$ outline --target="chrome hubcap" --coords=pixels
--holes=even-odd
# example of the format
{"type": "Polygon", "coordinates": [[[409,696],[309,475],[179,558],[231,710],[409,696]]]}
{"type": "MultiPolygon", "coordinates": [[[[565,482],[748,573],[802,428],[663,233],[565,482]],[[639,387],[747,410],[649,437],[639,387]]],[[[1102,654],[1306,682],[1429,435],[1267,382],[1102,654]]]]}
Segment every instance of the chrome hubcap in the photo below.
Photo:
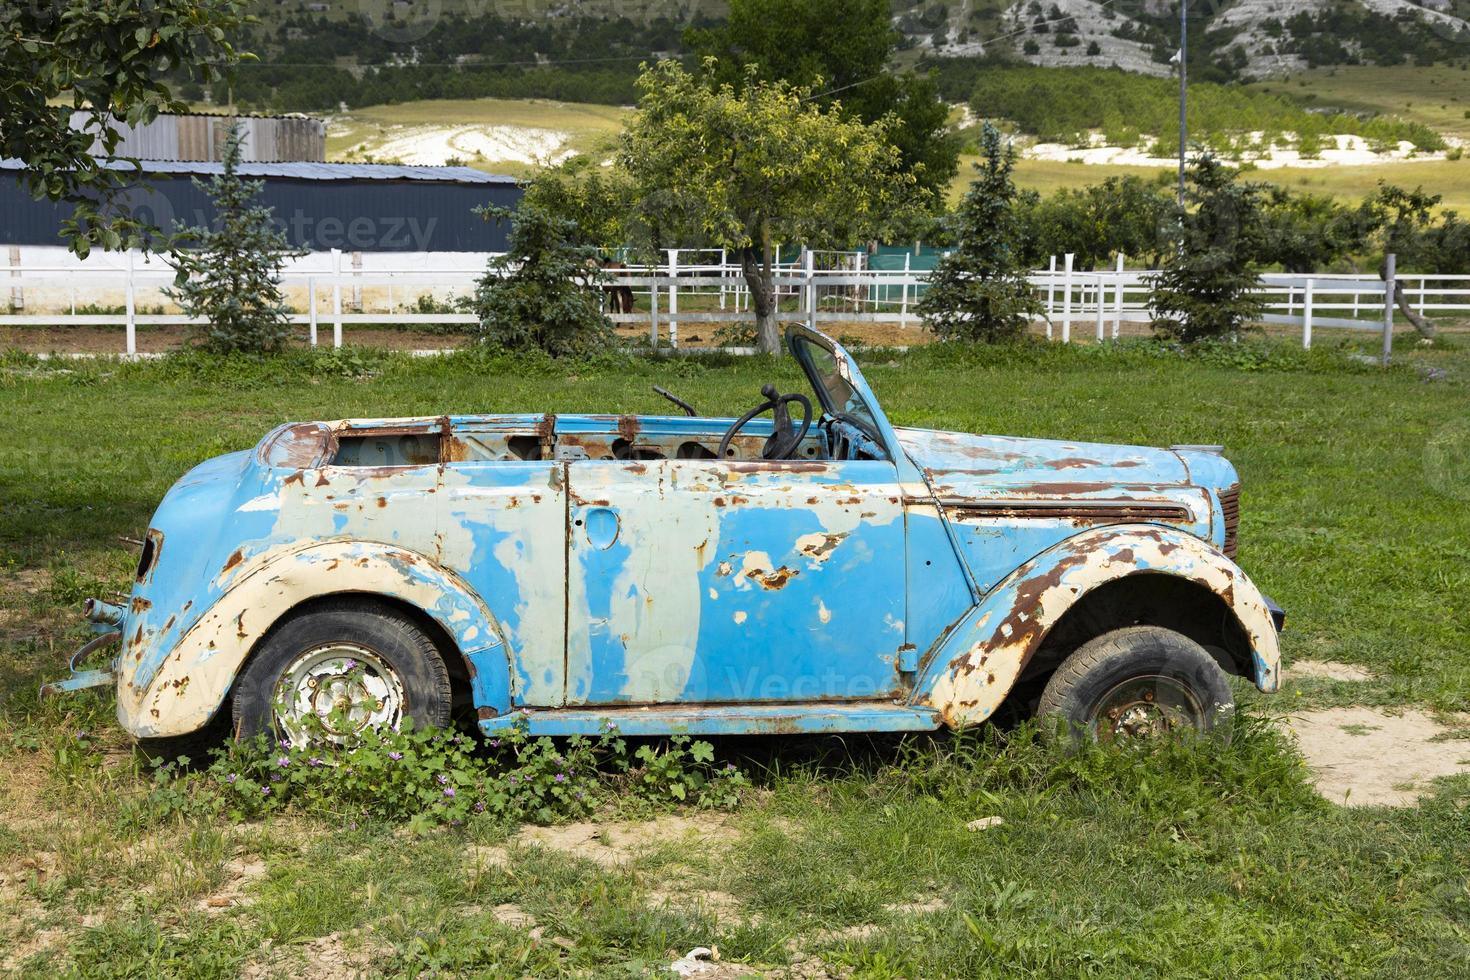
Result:
{"type": "Polygon", "coordinates": [[[351,644],[335,644],[302,653],[284,670],[275,696],[277,729],[295,746],[322,740],[339,744],[369,728],[396,728],[401,720],[405,698],[402,683],[395,670],[371,650],[351,644]]]}

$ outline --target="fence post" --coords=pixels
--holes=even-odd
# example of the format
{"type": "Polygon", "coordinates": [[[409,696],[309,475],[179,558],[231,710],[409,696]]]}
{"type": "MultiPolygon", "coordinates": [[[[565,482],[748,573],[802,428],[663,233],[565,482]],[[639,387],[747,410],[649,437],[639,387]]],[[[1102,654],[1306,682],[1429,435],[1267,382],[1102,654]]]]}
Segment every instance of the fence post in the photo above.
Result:
{"type": "Polygon", "coordinates": [[[126,272],[127,276],[125,294],[126,326],[126,335],[125,348],[128,355],[136,355],[136,308],[134,275],[135,271],[135,251],[130,247],[126,254],[126,272]]]}
{"type": "Polygon", "coordinates": [[[1308,278],[1305,289],[1303,313],[1304,313],[1303,336],[1303,343],[1304,349],[1310,349],[1312,338],[1315,294],[1315,280],[1308,278]]]}
{"type": "Polygon", "coordinates": [[[659,287],[657,281],[657,271],[655,267],[650,292],[650,307],[651,325],[650,342],[652,347],[656,350],[658,344],[659,334],[659,287]]]}
{"type": "Polygon", "coordinates": [[[726,278],[728,261],[727,250],[722,248],[720,251],[720,271],[719,275],[720,281],[720,303],[719,308],[722,312],[726,310],[727,296],[727,291],[726,278]]]}
{"type": "Polygon", "coordinates": [[[1071,335],[1073,273],[1075,258],[1075,253],[1067,253],[1064,258],[1063,294],[1063,313],[1062,340],[1063,344],[1070,343],[1071,335]]]}
{"type": "Polygon", "coordinates": [[[669,290],[669,331],[671,347],[678,348],[678,324],[675,316],[678,311],[678,290],[677,285],[679,249],[669,249],[668,273],[671,279],[669,290]]]}
{"type": "Polygon", "coordinates": [[[361,251],[353,251],[351,261],[353,282],[351,302],[351,308],[354,313],[363,313],[363,289],[360,279],[363,262],[363,256],[361,251]]]}
{"type": "Polygon", "coordinates": [[[333,348],[341,348],[343,339],[343,332],[342,313],[343,309],[341,280],[342,272],[342,252],[334,247],[331,251],[333,271],[333,348]]]}
{"type": "Polygon", "coordinates": [[[808,248],[805,252],[804,269],[804,293],[807,328],[816,329],[816,322],[817,294],[814,275],[814,253],[808,248]]]}
{"type": "Polygon", "coordinates": [[[1049,341],[1053,336],[1052,322],[1054,315],[1055,276],[1057,267],[1057,260],[1056,255],[1051,255],[1050,260],[1047,281],[1046,320],[1046,336],[1049,341]]]}
{"type": "Polygon", "coordinates": [[[905,251],[903,274],[901,292],[900,329],[907,329],[909,286],[909,281],[911,266],[911,253],[905,251]]]}
{"type": "MultiPolygon", "coordinates": [[[[11,270],[11,278],[17,278],[21,276],[21,259],[20,246],[12,244],[9,248],[8,263],[11,270]]],[[[22,286],[16,285],[11,288],[10,308],[14,311],[24,310],[24,290],[22,286]]]]}
{"type": "Polygon", "coordinates": [[[1105,273],[1099,272],[1097,276],[1096,291],[1096,339],[1099,343],[1105,340],[1105,325],[1104,321],[1105,307],[1105,273]]]}
{"type": "Polygon", "coordinates": [[[1390,253],[1386,256],[1385,279],[1385,308],[1383,334],[1382,367],[1388,367],[1391,361],[1396,293],[1396,253],[1390,253]]]}
{"type": "Polygon", "coordinates": [[[1115,314],[1113,320],[1112,339],[1116,341],[1119,337],[1124,305],[1124,292],[1125,258],[1120,252],[1116,260],[1116,271],[1117,279],[1115,291],[1115,314]]]}
{"type": "Polygon", "coordinates": [[[307,285],[309,312],[309,338],[310,346],[314,348],[318,345],[318,318],[316,288],[316,279],[314,275],[308,276],[307,285]]]}

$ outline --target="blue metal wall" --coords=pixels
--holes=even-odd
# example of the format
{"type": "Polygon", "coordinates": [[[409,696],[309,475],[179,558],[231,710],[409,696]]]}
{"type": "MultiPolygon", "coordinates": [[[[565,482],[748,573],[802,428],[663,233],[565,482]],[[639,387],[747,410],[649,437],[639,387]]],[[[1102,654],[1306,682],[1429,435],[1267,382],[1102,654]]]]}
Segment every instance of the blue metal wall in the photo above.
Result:
{"type": "MultiPolygon", "coordinates": [[[[479,217],[473,210],[488,204],[515,207],[523,194],[520,186],[508,180],[477,183],[415,179],[382,179],[364,176],[341,179],[302,179],[267,176],[254,178],[265,182],[258,202],[272,208],[276,222],[286,231],[293,246],[319,251],[337,248],[346,251],[505,251],[507,228],[479,217]]],[[[72,211],[71,205],[33,199],[14,171],[0,172],[0,245],[61,245],[60,228],[72,211]]],[[[212,222],[215,214],[207,196],[185,174],[157,175],[126,193],[123,199],[143,217],[160,227],[170,228],[175,220],[192,226],[212,222]]]]}

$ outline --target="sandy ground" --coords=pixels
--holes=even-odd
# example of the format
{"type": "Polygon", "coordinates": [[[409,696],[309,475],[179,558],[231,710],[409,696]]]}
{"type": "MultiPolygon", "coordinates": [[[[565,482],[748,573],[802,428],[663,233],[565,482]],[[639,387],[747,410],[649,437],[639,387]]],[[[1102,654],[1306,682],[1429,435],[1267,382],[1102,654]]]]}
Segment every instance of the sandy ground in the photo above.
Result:
{"type": "Polygon", "coordinates": [[[1455,737],[1456,730],[1441,723],[1422,710],[1410,709],[1401,711],[1360,707],[1350,707],[1308,712],[1292,717],[1288,723],[1317,778],[1318,792],[1331,801],[1350,806],[1415,806],[1420,795],[1428,791],[1436,778],[1470,773],[1470,738],[1455,737]]]}
{"type": "MultiPolygon", "coordinates": [[[[1297,168],[1308,169],[1399,163],[1411,159],[1418,161],[1444,160],[1448,155],[1443,152],[1431,153],[1417,151],[1412,143],[1405,141],[1387,152],[1375,152],[1368,141],[1360,136],[1342,134],[1323,138],[1320,154],[1306,158],[1295,148],[1281,146],[1261,147],[1258,151],[1245,153],[1242,157],[1261,169],[1297,168]]],[[[1177,158],[1162,158],[1149,155],[1144,148],[1154,143],[1152,137],[1142,137],[1138,146],[1127,148],[1107,145],[1101,133],[1093,133],[1091,146],[1080,147],[1054,143],[1037,143],[1021,151],[1024,158],[1056,162],[1078,162],[1090,165],[1120,165],[1163,168],[1177,165],[1177,158]]],[[[1263,133],[1250,134],[1252,141],[1261,140],[1263,133]]]]}
{"type": "Polygon", "coordinates": [[[576,151],[567,146],[571,135],[556,130],[504,125],[485,124],[447,127],[441,126],[403,126],[390,128],[382,138],[350,147],[344,155],[351,160],[370,154],[375,160],[400,162],[407,165],[445,165],[452,157],[467,162],[511,162],[530,165],[557,165],[576,155],[576,151]]]}

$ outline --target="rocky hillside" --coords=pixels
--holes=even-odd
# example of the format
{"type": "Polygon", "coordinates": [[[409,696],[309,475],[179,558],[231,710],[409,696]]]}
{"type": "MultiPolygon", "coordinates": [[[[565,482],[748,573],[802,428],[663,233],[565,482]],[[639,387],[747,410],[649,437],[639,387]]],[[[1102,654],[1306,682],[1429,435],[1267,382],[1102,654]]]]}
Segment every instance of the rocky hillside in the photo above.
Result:
{"type": "MultiPolygon", "coordinates": [[[[1191,50],[1196,71],[1216,80],[1273,77],[1316,65],[1464,62],[1470,58],[1470,0],[1192,0],[1191,50]]],[[[1171,0],[1019,0],[1003,4],[972,0],[956,3],[895,1],[895,23],[930,55],[961,56],[1011,54],[1033,64],[1047,66],[1112,66],[1155,75],[1171,73],[1170,59],[1178,47],[1177,5],[1171,0]]]]}

